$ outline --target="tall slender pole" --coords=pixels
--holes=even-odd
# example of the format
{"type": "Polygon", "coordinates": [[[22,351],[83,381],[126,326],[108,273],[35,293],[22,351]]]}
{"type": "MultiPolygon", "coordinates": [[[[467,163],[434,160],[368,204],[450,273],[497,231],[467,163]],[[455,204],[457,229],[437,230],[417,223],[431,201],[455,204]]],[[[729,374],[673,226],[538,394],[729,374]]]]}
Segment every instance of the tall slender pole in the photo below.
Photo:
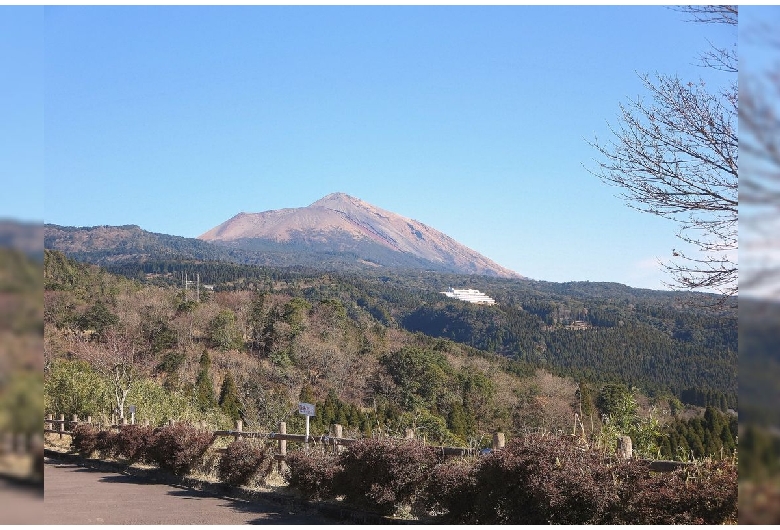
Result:
{"type": "Polygon", "coordinates": [[[310,424],[310,416],[306,414],[306,439],[305,446],[307,450],[309,447],[308,440],[309,442],[310,424]]]}

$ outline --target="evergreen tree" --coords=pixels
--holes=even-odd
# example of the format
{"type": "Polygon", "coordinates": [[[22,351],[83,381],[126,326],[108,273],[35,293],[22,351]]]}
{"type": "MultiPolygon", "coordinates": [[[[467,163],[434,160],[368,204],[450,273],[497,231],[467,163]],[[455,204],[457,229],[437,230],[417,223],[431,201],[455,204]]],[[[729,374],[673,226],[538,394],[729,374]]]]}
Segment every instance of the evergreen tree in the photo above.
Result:
{"type": "Polygon", "coordinates": [[[241,418],[241,403],[238,394],[237,388],[232,375],[229,371],[225,377],[222,384],[218,403],[223,412],[235,421],[241,418]]]}
{"type": "Polygon", "coordinates": [[[215,406],[216,404],[215,394],[210,372],[211,361],[207,349],[204,349],[199,362],[199,369],[195,385],[195,395],[197,404],[202,411],[204,411],[215,406]]]}

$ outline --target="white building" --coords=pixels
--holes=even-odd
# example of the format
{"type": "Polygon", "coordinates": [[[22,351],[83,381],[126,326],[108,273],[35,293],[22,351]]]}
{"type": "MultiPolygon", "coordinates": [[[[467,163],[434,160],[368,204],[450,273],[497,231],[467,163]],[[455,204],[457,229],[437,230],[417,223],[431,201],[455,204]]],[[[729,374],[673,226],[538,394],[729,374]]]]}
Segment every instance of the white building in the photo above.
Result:
{"type": "Polygon", "coordinates": [[[456,289],[450,288],[449,290],[441,293],[448,297],[481,305],[495,305],[495,300],[483,293],[475,289],[456,289]]]}

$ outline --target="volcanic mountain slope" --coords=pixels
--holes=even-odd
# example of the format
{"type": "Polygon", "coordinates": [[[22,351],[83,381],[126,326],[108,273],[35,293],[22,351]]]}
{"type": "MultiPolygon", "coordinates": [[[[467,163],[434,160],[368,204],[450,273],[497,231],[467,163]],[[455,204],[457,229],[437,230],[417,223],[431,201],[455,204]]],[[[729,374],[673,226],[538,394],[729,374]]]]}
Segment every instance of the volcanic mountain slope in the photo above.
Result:
{"type": "Polygon", "coordinates": [[[511,278],[523,278],[517,273],[505,268],[440,232],[419,222],[382,209],[343,193],[333,193],[306,207],[276,210],[257,213],[241,213],[201,235],[198,239],[245,250],[260,250],[305,249],[310,252],[351,254],[359,261],[380,266],[401,266],[415,264],[419,267],[462,273],[511,278]]]}

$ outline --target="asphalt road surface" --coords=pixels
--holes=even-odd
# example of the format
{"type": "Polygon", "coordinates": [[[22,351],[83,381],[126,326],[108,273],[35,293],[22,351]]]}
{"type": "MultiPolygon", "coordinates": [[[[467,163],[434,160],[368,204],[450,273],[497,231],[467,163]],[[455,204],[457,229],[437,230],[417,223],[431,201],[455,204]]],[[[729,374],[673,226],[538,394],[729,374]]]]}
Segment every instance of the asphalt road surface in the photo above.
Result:
{"type": "Polygon", "coordinates": [[[255,501],[251,502],[217,497],[211,494],[169,485],[145,483],[142,479],[117,473],[89,469],[70,463],[47,459],[44,471],[44,494],[42,524],[112,524],[166,524],[171,525],[204,524],[236,525],[243,524],[337,524],[315,513],[291,512],[286,508],[276,504],[255,501]]]}

